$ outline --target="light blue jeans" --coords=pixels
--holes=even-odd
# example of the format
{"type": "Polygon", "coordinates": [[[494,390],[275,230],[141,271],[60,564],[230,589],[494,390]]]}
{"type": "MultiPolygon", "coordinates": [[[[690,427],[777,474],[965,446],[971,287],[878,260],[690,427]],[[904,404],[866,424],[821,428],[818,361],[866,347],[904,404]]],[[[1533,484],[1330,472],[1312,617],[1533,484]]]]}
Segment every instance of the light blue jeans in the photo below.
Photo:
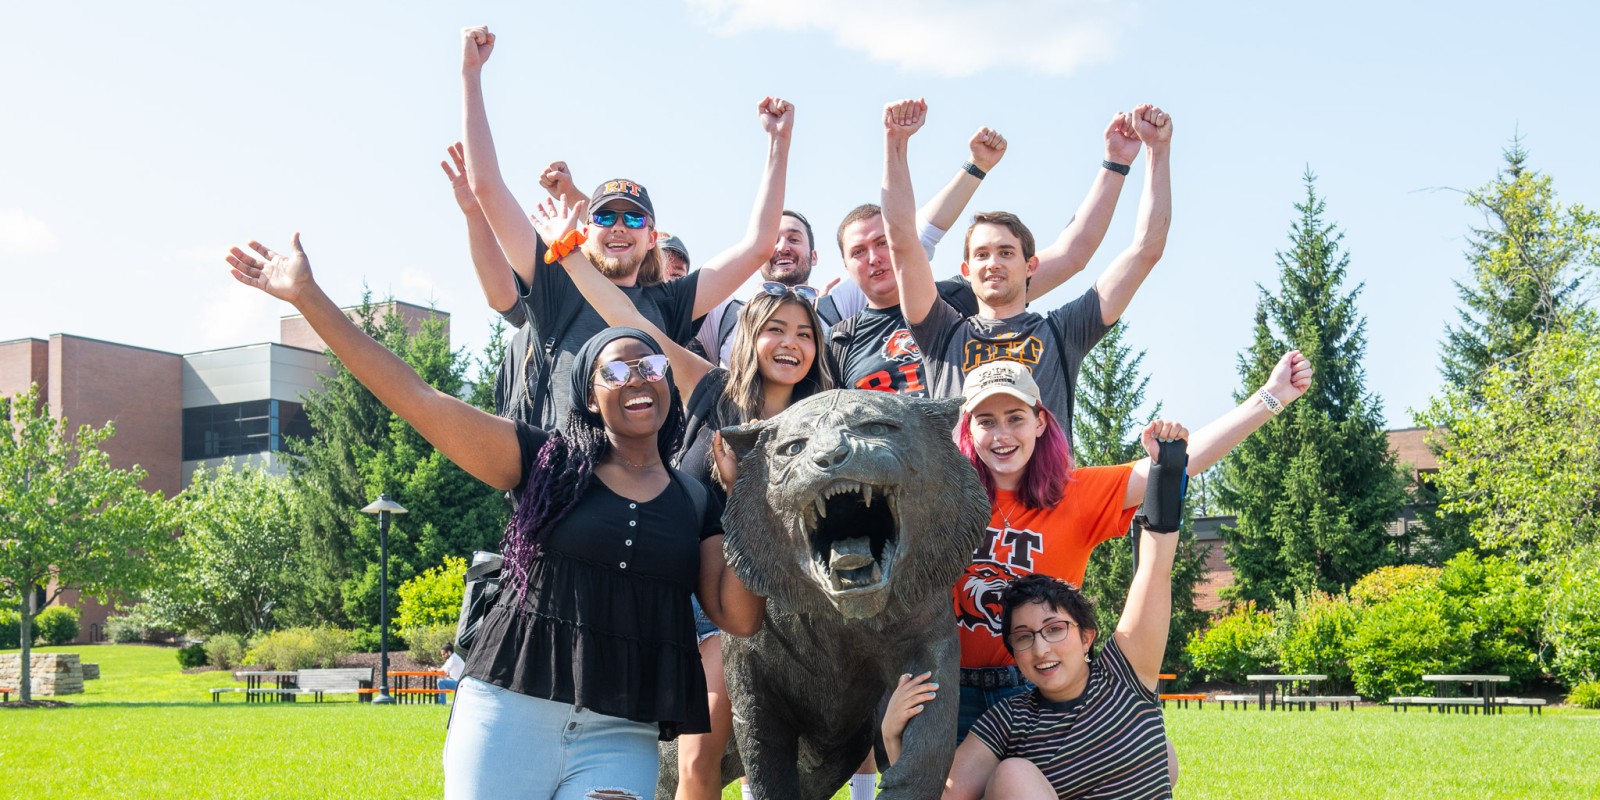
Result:
{"type": "Polygon", "coordinates": [[[653,798],[658,770],[658,726],[599,714],[590,710],[517,693],[465,676],[459,683],[444,752],[446,800],[477,798],[529,798],[561,800],[653,798]]]}

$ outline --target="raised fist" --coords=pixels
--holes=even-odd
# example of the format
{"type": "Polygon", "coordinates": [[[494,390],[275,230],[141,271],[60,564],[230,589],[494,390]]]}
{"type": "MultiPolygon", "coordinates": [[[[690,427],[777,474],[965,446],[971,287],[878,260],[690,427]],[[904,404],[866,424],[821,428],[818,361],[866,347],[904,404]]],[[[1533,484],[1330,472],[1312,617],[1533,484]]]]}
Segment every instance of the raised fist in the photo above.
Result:
{"type": "Polygon", "coordinates": [[[908,99],[886,104],[884,111],[884,123],[887,135],[892,138],[907,139],[919,130],[926,120],[927,104],[923,99],[908,99]]]}
{"type": "Polygon", "coordinates": [[[758,117],[762,128],[767,134],[776,138],[788,138],[792,132],[794,119],[794,106],[790,103],[779,98],[769,96],[764,98],[758,105],[758,117]]]}
{"type": "Polygon", "coordinates": [[[1142,143],[1135,131],[1132,115],[1128,112],[1117,112],[1105,130],[1106,150],[1106,160],[1121,164],[1131,164],[1136,158],[1142,143]]]}
{"type": "Polygon", "coordinates": [[[988,127],[981,127],[972,137],[969,141],[969,147],[972,163],[985,173],[992,170],[1003,158],[1007,145],[1005,138],[998,132],[988,127]]]}
{"type": "Polygon", "coordinates": [[[489,58],[494,46],[495,35],[490,33],[487,26],[474,26],[462,29],[462,65],[464,70],[479,70],[489,58]]]}
{"type": "Polygon", "coordinates": [[[1158,107],[1150,104],[1144,104],[1135,108],[1132,114],[1135,132],[1139,139],[1147,146],[1170,143],[1173,127],[1171,118],[1158,107]]]}

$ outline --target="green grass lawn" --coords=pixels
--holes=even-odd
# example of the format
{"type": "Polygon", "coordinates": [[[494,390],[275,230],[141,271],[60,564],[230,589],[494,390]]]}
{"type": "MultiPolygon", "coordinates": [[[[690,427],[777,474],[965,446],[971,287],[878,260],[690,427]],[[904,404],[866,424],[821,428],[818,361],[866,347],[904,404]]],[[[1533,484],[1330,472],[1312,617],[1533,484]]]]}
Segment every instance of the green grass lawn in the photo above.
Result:
{"type": "MultiPolygon", "coordinates": [[[[339,697],[324,703],[243,703],[237,694],[213,705],[206,689],[234,684],[225,672],[181,675],[172,649],[134,646],[54,647],[44,652],[76,652],[101,665],[102,679],[86,683],[86,693],[62,698],[75,705],[65,709],[0,709],[0,795],[23,797],[215,797],[220,798],[341,797],[437,797],[442,789],[440,759],[448,710],[433,706],[375,707],[339,697]]],[[[1591,798],[1600,796],[1600,712],[1551,709],[1540,718],[1519,710],[1493,717],[1404,713],[1374,708],[1355,711],[1277,712],[1221,710],[1209,704],[1205,710],[1168,708],[1167,721],[1182,767],[1178,798],[1427,798],[1490,797],[1591,798]]]]}

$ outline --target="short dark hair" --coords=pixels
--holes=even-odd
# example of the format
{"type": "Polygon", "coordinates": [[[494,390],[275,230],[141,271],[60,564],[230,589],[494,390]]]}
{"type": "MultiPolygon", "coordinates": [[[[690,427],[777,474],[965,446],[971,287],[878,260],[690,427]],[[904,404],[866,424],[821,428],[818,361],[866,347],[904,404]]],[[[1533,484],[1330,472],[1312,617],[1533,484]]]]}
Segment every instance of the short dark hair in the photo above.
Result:
{"type": "Polygon", "coordinates": [[[446,641],[441,647],[442,652],[448,653],[453,655],[455,650],[453,642],[446,641]]]}
{"type": "Polygon", "coordinates": [[[850,211],[839,225],[836,236],[841,255],[845,255],[842,238],[844,229],[854,222],[882,215],[881,207],[875,204],[867,203],[858,206],[850,211]]]}
{"type": "Polygon", "coordinates": [[[991,224],[1007,228],[1014,235],[1020,238],[1023,260],[1031,259],[1035,255],[1036,247],[1034,236],[1015,213],[1002,212],[981,212],[974,214],[965,237],[963,252],[963,261],[970,259],[970,239],[973,231],[978,224],[991,224]]]}
{"type": "Polygon", "coordinates": [[[1009,636],[1014,610],[1028,603],[1040,603],[1063,613],[1076,623],[1082,632],[1097,632],[1094,604],[1071,584],[1065,581],[1043,574],[1030,574],[1013,580],[1001,594],[1001,638],[1008,653],[1014,654],[1009,636]]]}
{"type": "Polygon", "coordinates": [[[788,216],[794,218],[800,222],[806,233],[809,251],[815,251],[815,242],[813,229],[807,218],[798,212],[786,208],[782,213],[783,216],[788,216]]]}

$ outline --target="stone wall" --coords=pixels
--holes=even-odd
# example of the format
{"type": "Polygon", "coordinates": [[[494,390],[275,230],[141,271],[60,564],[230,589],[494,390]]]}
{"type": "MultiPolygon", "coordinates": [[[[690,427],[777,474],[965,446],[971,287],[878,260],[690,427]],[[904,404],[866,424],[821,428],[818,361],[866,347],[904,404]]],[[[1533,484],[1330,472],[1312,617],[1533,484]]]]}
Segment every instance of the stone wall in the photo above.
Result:
{"type": "MultiPolygon", "coordinates": [[[[30,658],[30,679],[32,695],[51,696],[83,693],[83,672],[78,654],[51,654],[32,654],[30,658]]],[[[20,654],[0,655],[0,686],[19,689],[21,671],[20,654]]]]}

